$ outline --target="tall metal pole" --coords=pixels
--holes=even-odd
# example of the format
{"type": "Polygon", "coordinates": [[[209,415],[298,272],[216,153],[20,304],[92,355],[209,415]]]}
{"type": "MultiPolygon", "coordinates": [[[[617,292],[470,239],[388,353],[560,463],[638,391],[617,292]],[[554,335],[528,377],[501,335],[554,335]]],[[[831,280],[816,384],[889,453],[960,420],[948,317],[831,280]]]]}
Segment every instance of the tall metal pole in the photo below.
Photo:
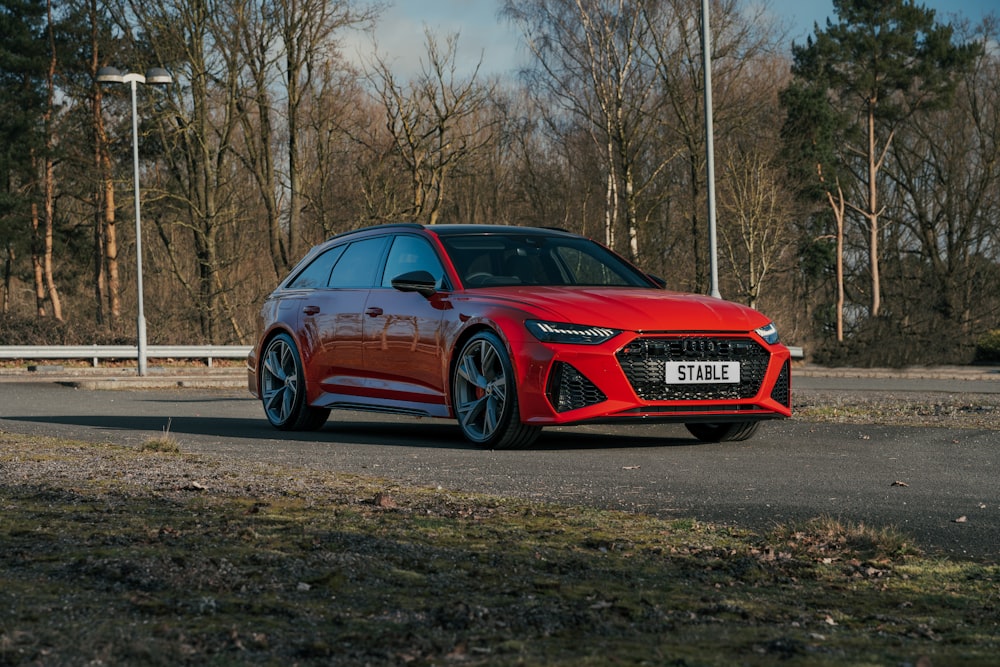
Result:
{"type": "Polygon", "coordinates": [[[172,77],[168,71],[162,68],[152,68],[147,71],[145,76],[137,73],[122,73],[114,67],[101,67],[96,74],[96,81],[103,83],[129,83],[131,92],[132,134],[135,232],[136,236],[137,296],[137,374],[144,377],[147,373],[147,345],[146,322],[144,314],[144,292],[143,285],[141,212],[137,96],[137,83],[166,85],[172,82],[172,77]]]}
{"type": "Polygon", "coordinates": [[[714,135],[712,91],[712,48],[709,16],[710,12],[710,0],[702,0],[702,31],[704,86],[704,107],[706,142],[707,187],[710,265],[710,295],[716,298],[722,298],[719,289],[717,249],[714,148],[714,135]]]}
{"type": "Polygon", "coordinates": [[[124,79],[130,83],[131,92],[134,191],[134,205],[136,248],[137,282],[137,326],[138,376],[145,376],[147,372],[147,346],[146,323],[144,315],[144,301],[142,255],[142,240],[139,165],[137,103],[137,83],[141,78],[144,83],[145,78],[137,74],[127,74],[124,79]]]}

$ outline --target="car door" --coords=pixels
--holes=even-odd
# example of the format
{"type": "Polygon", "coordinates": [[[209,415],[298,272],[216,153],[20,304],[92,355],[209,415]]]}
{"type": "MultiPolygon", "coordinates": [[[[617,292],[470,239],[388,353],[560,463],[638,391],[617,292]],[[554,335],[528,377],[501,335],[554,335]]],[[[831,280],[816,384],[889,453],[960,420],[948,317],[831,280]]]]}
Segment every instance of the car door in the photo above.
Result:
{"type": "MultiPolygon", "coordinates": [[[[302,301],[301,327],[304,341],[302,355],[308,377],[319,392],[338,395],[355,396],[366,396],[362,349],[362,317],[368,294],[376,282],[388,237],[380,236],[356,241],[346,245],[333,265],[325,289],[313,289],[302,301]]],[[[321,402],[331,403],[339,400],[335,395],[321,402]]],[[[317,400],[314,392],[310,388],[310,400],[317,400]]]]}
{"type": "Polygon", "coordinates": [[[441,328],[444,313],[451,307],[447,292],[442,290],[446,271],[430,243],[418,235],[400,234],[395,237],[389,250],[380,285],[371,290],[365,310],[364,325],[364,351],[365,369],[374,395],[391,402],[397,407],[411,407],[417,410],[431,410],[426,404],[444,405],[447,376],[447,356],[441,328]],[[428,271],[436,280],[436,294],[425,296],[417,292],[403,292],[392,287],[392,279],[414,271],[428,271]]]}

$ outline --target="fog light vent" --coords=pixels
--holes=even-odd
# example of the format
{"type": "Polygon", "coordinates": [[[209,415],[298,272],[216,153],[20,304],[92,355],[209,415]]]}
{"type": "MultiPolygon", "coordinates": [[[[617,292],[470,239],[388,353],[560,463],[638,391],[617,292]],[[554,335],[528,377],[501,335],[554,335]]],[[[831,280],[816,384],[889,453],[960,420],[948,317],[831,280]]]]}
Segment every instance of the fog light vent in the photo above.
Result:
{"type": "Polygon", "coordinates": [[[605,401],[607,397],[589,380],[571,365],[563,362],[557,362],[553,366],[549,379],[546,393],[555,410],[560,413],[589,406],[605,401]]]}
{"type": "Polygon", "coordinates": [[[791,381],[790,362],[786,361],[781,371],[772,391],[771,398],[777,402],[787,407],[791,407],[791,381]]]}

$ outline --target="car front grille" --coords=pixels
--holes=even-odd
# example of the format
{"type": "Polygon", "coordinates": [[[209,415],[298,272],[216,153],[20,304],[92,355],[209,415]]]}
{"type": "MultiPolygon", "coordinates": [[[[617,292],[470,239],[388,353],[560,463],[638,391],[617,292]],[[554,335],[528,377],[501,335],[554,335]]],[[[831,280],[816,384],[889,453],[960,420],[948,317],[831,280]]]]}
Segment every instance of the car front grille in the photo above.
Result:
{"type": "Polygon", "coordinates": [[[556,411],[560,413],[596,404],[606,400],[607,396],[574,367],[566,362],[557,362],[553,367],[547,386],[546,394],[550,402],[556,411]]]}
{"type": "Polygon", "coordinates": [[[759,392],[770,360],[770,353],[754,340],[743,338],[688,337],[643,337],[633,341],[620,350],[616,356],[633,389],[641,399],[650,401],[703,400],[727,400],[752,398],[759,392]],[[741,382],[729,384],[667,384],[664,363],[673,361],[739,361],[741,382]]]}

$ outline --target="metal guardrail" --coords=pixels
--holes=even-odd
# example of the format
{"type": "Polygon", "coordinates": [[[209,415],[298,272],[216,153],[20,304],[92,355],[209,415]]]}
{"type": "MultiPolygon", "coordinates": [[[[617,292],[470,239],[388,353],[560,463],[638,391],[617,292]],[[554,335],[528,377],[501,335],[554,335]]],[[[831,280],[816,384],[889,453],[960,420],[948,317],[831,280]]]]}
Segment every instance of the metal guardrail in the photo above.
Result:
{"type": "MultiPolygon", "coordinates": [[[[96,345],[42,346],[0,345],[0,359],[37,360],[66,359],[90,359],[96,368],[102,359],[133,359],[138,357],[138,350],[136,345],[96,345]]],[[[152,345],[147,347],[147,357],[161,359],[205,359],[210,368],[214,359],[242,359],[248,356],[252,348],[247,346],[202,345],[198,346],[152,345]]]]}

